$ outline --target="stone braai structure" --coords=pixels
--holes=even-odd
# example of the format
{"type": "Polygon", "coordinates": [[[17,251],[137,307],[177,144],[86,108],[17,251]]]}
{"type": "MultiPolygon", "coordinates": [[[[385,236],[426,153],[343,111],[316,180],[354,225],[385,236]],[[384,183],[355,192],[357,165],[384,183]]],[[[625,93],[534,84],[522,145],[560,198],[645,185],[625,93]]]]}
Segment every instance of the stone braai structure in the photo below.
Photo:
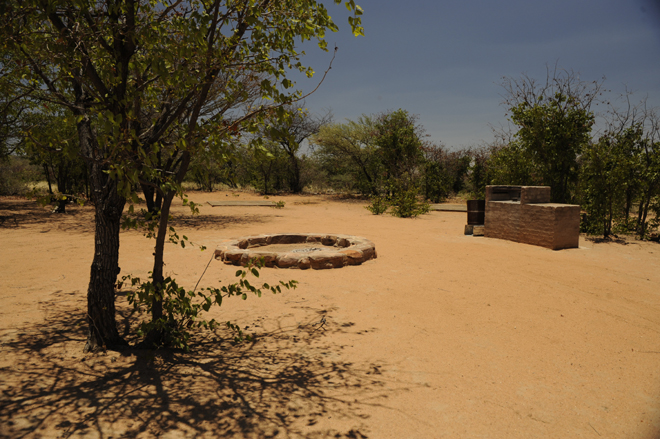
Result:
{"type": "Polygon", "coordinates": [[[484,236],[540,246],[556,250],[568,248],[578,248],[579,242],[580,206],[554,203],[550,203],[550,194],[551,188],[546,186],[486,186],[486,202],[484,236]]]}
{"type": "Polygon", "coordinates": [[[253,258],[264,258],[265,266],[282,268],[319,269],[339,268],[349,265],[359,265],[366,261],[377,257],[375,246],[371,241],[359,237],[348,235],[299,234],[274,234],[244,237],[221,244],[215,251],[215,258],[223,261],[227,264],[247,266],[248,261],[253,258]]]}

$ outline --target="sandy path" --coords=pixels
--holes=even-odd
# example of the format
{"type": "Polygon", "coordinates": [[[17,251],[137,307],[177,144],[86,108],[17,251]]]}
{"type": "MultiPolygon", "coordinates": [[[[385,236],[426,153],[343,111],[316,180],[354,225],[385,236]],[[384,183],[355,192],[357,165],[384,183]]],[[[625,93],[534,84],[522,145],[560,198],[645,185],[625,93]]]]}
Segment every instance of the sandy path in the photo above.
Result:
{"type": "MultiPolygon", "coordinates": [[[[370,215],[360,202],[341,202],[319,197],[271,197],[286,200],[286,208],[201,206],[201,217],[190,219],[177,209],[178,230],[211,249],[224,240],[252,234],[298,232],[336,233],[362,236],[374,242],[379,257],[360,266],[331,270],[262,270],[264,281],[297,279],[299,288],[279,295],[227,301],[215,317],[240,323],[257,336],[256,343],[233,347],[224,331],[205,335],[190,354],[135,351],[83,357],[85,292],[93,244],[93,216],[88,208],[73,208],[71,215],[51,215],[26,202],[2,200],[0,232],[1,370],[0,433],[7,437],[296,437],[397,438],[660,437],[660,270],[660,246],[650,243],[595,243],[581,239],[580,249],[556,251],[510,242],[462,235],[465,213],[435,212],[413,220],[370,215]]],[[[195,286],[212,253],[169,245],[165,268],[187,287],[195,286]]],[[[151,245],[135,231],[121,236],[121,272],[144,276],[151,266],[151,245]]],[[[212,260],[201,284],[230,281],[237,268],[212,260]]],[[[254,195],[193,194],[193,200],[262,199],[254,195]]],[[[120,296],[120,328],[129,323],[125,300],[120,296]]]]}

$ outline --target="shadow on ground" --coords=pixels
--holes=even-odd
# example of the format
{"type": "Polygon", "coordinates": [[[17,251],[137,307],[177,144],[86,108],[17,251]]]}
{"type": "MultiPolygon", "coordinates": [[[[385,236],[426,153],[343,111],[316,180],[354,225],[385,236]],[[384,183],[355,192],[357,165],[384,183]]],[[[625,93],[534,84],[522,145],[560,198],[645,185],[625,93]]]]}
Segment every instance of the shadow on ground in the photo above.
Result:
{"type": "Polygon", "coordinates": [[[219,229],[230,226],[236,226],[252,224],[258,224],[267,222],[274,215],[266,215],[262,214],[258,215],[253,214],[237,215],[209,215],[205,214],[189,215],[183,215],[179,214],[172,217],[171,224],[175,227],[183,227],[193,229],[206,229],[208,228],[219,229]]]}
{"type": "MultiPolygon", "coordinates": [[[[387,395],[378,364],[350,364],[337,359],[342,346],[330,344],[328,335],[351,332],[350,325],[323,324],[283,327],[271,320],[273,329],[258,333],[256,342],[232,346],[228,333],[207,333],[206,338],[198,338],[192,352],[130,350],[92,355],[82,355],[85,336],[83,317],[79,311],[85,303],[62,305],[57,298],[46,305],[47,317],[42,324],[13,331],[5,330],[1,337],[1,365],[0,436],[10,438],[47,437],[91,437],[112,438],[161,437],[211,437],[234,438],[302,437],[365,438],[369,433],[364,423],[368,416],[360,409],[379,404],[387,395]]],[[[127,312],[119,317],[120,328],[126,328],[127,312]]],[[[252,323],[253,327],[265,327],[263,318],[252,323]]]]}
{"type": "MultiPolygon", "coordinates": [[[[66,231],[78,233],[94,233],[94,211],[91,203],[81,206],[73,204],[67,206],[66,213],[62,214],[52,212],[53,206],[43,206],[33,200],[0,198],[0,229],[12,229],[42,224],[50,228],[56,228],[66,231]]],[[[268,221],[276,215],[271,214],[217,215],[200,214],[196,215],[175,213],[170,222],[171,226],[193,229],[221,229],[225,227],[263,223],[268,221]]],[[[138,218],[138,214],[132,214],[131,217],[138,218]]]]}
{"type": "Polygon", "coordinates": [[[624,238],[617,236],[601,237],[603,236],[590,236],[588,235],[584,238],[588,241],[590,241],[596,244],[610,243],[614,243],[622,245],[627,245],[630,243],[624,238]]]}
{"type": "Polygon", "coordinates": [[[92,221],[93,227],[93,211],[87,207],[83,207],[73,204],[67,206],[66,213],[63,214],[53,213],[54,206],[43,206],[34,200],[3,198],[0,198],[0,229],[5,228],[18,228],[43,223],[49,223],[56,224],[66,222],[72,222],[83,223],[87,225],[92,221]]]}

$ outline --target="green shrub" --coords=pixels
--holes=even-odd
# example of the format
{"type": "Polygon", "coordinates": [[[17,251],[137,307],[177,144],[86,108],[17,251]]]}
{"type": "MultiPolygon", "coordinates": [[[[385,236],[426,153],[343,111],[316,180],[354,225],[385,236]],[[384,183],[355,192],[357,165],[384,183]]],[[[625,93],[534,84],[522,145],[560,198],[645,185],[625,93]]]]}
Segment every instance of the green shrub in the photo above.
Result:
{"type": "Polygon", "coordinates": [[[418,196],[418,190],[414,186],[407,189],[398,191],[394,194],[390,203],[392,209],[392,213],[394,216],[403,218],[416,217],[422,214],[427,214],[430,210],[430,204],[425,201],[419,201],[418,196]]]}
{"type": "Polygon", "coordinates": [[[375,196],[371,197],[371,204],[364,207],[374,215],[380,215],[386,212],[389,206],[387,200],[382,196],[375,196]]]}

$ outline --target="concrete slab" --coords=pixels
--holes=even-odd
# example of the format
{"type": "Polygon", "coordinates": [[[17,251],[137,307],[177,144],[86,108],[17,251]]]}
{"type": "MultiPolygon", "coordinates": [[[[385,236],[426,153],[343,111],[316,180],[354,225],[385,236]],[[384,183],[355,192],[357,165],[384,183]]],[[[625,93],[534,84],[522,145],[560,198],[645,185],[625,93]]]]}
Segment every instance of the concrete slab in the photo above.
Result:
{"type": "Polygon", "coordinates": [[[467,212],[467,206],[465,205],[453,204],[445,204],[439,203],[441,204],[431,204],[430,206],[430,210],[433,211],[438,211],[459,212],[467,212]]]}
{"type": "Polygon", "coordinates": [[[226,200],[228,201],[208,201],[207,203],[213,207],[234,206],[267,206],[272,207],[276,205],[276,203],[272,201],[264,200],[239,200],[241,201],[231,200],[232,201],[226,200]]]}

